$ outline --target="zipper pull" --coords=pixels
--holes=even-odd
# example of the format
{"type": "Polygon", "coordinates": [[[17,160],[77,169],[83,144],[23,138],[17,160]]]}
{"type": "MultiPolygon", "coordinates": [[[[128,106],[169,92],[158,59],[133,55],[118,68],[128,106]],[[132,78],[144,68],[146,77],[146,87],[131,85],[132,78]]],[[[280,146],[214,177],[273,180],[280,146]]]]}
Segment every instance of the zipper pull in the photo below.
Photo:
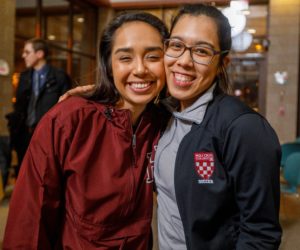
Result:
{"type": "Polygon", "coordinates": [[[137,147],[136,146],[136,134],[133,134],[132,143],[133,148],[137,147]]]}

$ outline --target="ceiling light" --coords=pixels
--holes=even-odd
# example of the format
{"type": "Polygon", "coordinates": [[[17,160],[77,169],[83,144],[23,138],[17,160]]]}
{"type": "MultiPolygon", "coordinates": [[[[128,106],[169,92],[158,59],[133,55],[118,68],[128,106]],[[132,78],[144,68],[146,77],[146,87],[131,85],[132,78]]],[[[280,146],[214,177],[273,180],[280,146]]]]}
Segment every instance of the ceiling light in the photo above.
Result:
{"type": "Polygon", "coordinates": [[[243,10],[241,11],[243,15],[250,15],[251,14],[250,10],[243,10]]]}
{"type": "Polygon", "coordinates": [[[49,35],[48,38],[50,40],[55,40],[56,38],[56,36],[54,35],[49,35]]]}
{"type": "Polygon", "coordinates": [[[227,17],[231,27],[231,36],[234,37],[240,34],[244,29],[246,25],[246,19],[245,15],[243,15],[241,11],[235,9],[230,7],[229,7],[222,10],[223,14],[227,17]]]}
{"type": "Polygon", "coordinates": [[[247,50],[251,45],[253,40],[253,36],[247,32],[242,32],[242,33],[234,37],[233,36],[232,43],[232,49],[237,52],[243,52],[247,50]]]}
{"type": "Polygon", "coordinates": [[[251,28],[246,31],[251,34],[255,34],[256,32],[256,30],[251,28]]]}
{"type": "Polygon", "coordinates": [[[247,10],[249,8],[249,4],[247,0],[231,0],[230,4],[230,8],[241,11],[243,10],[247,10]]]}
{"type": "Polygon", "coordinates": [[[255,47],[256,51],[259,52],[263,52],[263,46],[260,44],[256,44],[255,47]]]}
{"type": "Polygon", "coordinates": [[[77,20],[77,22],[82,23],[84,22],[84,18],[82,17],[78,17],[77,20]]]}

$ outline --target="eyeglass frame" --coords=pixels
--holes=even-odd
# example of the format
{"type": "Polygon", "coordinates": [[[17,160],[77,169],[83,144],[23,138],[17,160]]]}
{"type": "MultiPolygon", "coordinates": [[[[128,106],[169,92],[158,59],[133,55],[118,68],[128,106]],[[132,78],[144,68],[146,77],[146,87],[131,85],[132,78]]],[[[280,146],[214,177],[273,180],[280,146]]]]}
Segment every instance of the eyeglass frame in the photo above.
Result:
{"type": "Polygon", "coordinates": [[[193,61],[194,62],[198,64],[207,65],[207,66],[210,65],[214,57],[214,56],[223,54],[229,52],[229,50],[219,51],[214,50],[213,48],[201,45],[198,45],[188,46],[182,41],[174,39],[170,38],[172,39],[165,39],[164,42],[164,49],[165,55],[169,56],[167,57],[177,58],[181,57],[185,52],[188,49],[190,53],[190,56],[193,61]],[[198,62],[194,60],[193,56],[192,49],[196,47],[203,47],[208,49],[212,51],[213,53],[210,60],[207,64],[198,62]],[[180,43],[183,44],[184,48],[184,49],[180,55],[176,57],[175,56],[171,56],[167,54],[166,55],[166,51],[168,47],[167,45],[166,47],[166,43],[173,40],[175,40],[180,43]]]}

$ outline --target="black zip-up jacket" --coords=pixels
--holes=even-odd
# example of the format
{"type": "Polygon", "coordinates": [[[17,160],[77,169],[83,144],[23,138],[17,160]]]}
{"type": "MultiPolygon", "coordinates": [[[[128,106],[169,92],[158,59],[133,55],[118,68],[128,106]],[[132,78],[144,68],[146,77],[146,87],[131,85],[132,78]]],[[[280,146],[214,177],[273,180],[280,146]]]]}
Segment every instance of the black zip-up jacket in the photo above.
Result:
{"type": "Polygon", "coordinates": [[[265,250],[278,249],[281,239],[281,228],[279,222],[279,208],[280,196],[279,169],[281,153],[279,141],[274,131],[266,120],[260,115],[233,97],[222,94],[216,96],[208,108],[203,121],[200,125],[194,125],[189,133],[185,136],[180,144],[177,155],[175,169],[175,187],[177,202],[185,233],[187,249],[192,250],[250,250],[254,249],[265,250]]]}

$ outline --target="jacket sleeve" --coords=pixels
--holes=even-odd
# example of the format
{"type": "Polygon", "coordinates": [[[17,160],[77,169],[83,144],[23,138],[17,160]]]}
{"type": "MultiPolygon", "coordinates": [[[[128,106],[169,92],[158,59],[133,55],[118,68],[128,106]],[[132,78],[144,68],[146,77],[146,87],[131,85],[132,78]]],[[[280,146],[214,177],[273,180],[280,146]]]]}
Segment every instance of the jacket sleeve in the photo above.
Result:
{"type": "Polygon", "coordinates": [[[64,93],[72,87],[72,81],[70,77],[67,73],[60,69],[58,69],[56,74],[58,74],[57,79],[59,80],[61,88],[61,92],[60,95],[64,94],[64,93]]]}
{"type": "Polygon", "coordinates": [[[63,129],[55,123],[47,114],[40,122],[33,136],[25,157],[22,163],[21,170],[16,183],[10,203],[9,212],[4,238],[3,249],[42,249],[44,250],[53,249],[57,241],[60,228],[62,207],[63,203],[63,173],[62,168],[65,149],[67,148],[67,140],[63,138],[63,129]]]}
{"type": "Polygon", "coordinates": [[[240,212],[240,232],[237,243],[236,250],[243,250],[261,249],[268,250],[278,249],[281,239],[281,229],[279,221],[280,187],[279,180],[281,149],[276,134],[266,120],[257,114],[244,114],[233,122],[229,127],[225,137],[223,156],[225,160],[225,165],[228,169],[229,176],[234,184],[234,193],[236,202],[240,212]]]}
{"type": "Polygon", "coordinates": [[[61,95],[62,94],[63,94],[72,87],[72,81],[68,74],[66,73],[64,73],[62,77],[62,83],[63,87],[61,95]]]}

